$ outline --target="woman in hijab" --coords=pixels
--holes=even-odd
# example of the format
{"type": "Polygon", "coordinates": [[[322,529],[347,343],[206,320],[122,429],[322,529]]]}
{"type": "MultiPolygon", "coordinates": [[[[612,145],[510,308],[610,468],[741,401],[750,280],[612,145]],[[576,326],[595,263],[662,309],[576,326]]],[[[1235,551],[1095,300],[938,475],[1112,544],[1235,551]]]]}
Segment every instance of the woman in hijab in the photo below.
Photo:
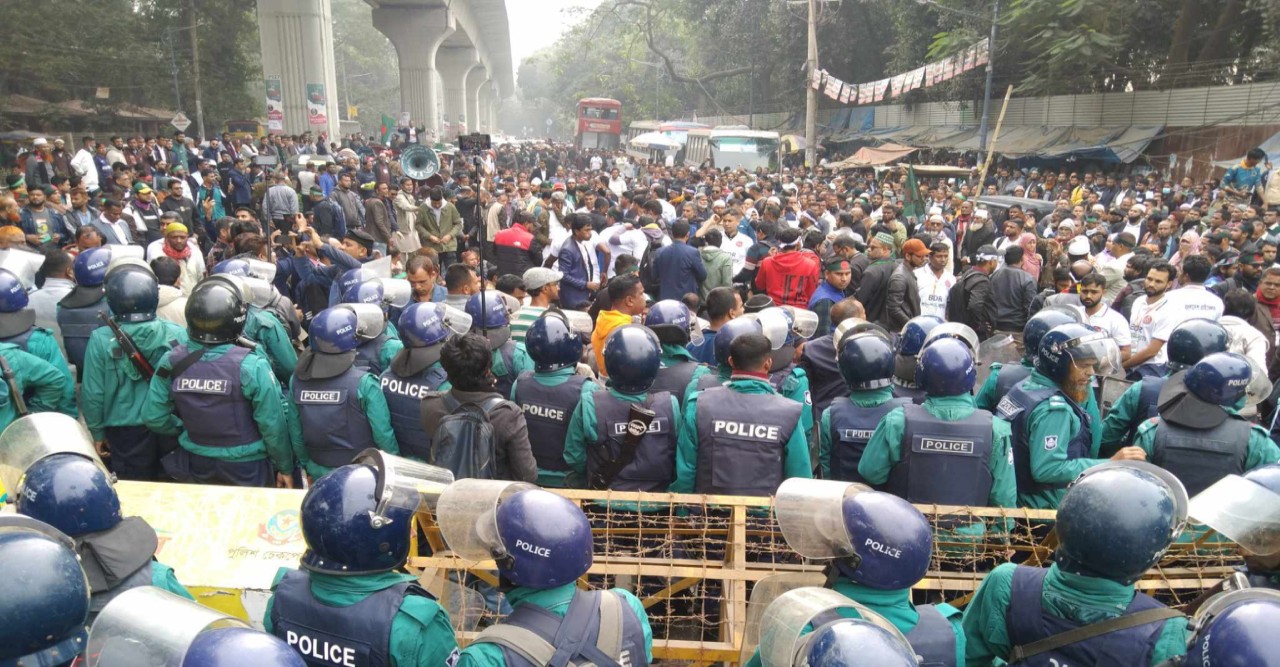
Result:
{"type": "Polygon", "coordinates": [[[1187,230],[1181,236],[1179,240],[1178,250],[1170,260],[1170,264],[1181,271],[1183,261],[1188,257],[1200,253],[1200,236],[1195,230],[1187,230]]]}
{"type": "Polygon", "coordinates": [[[1024,252],[1023,259],[1020,267],[1031,275],[1038,285],[1042,264],[1042,258],[1037,252],[1037,237],[1032,233],[1024,233],[1018,238],[1018,245],[1022,247],[1024,252]]]}

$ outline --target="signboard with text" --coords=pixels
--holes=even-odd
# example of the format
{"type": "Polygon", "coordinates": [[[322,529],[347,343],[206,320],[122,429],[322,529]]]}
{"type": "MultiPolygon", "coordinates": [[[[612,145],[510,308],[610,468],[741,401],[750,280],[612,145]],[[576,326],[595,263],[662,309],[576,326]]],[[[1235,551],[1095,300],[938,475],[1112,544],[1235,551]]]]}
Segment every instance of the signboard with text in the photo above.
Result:
{"type": "Polygon", "coordinates": [[[307,98],[307,103],[309,123],[312,126],[323,126],[329,124],[326,113],[327,101],[324,84],[311,83],[306,84],[307,98]]]}

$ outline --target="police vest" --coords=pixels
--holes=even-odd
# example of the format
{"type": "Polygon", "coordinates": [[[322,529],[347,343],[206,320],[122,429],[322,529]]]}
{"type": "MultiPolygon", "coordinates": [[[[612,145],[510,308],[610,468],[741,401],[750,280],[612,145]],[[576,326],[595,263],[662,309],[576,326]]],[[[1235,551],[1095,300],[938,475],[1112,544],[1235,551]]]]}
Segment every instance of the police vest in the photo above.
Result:
{"type": "Polygon", "coordinates": [[[499,624],[488,628],[476,638],[475,643],[490,643],[500,646],[506,667],[543,667],[549,664],[567,665],[571,667],[582,665],[637,665],[645,663],[646,649],[643,626],[635,612],[619,593],[612,591],[584,591],[575,589],[573,598],[563,618],[533,603],[520,604],[499,624]]]}
{"type": "Polygon", "coordinates": [[[501,357],[505,370],[502,374],[497,373],[495,368],[493,373],[496,379],[494,391],[498,392],[504,399],[510,396],[517,374],[514,362],[515,343],[509,340],[496,350],[501,357]]]}
{"type": "Polygon", "coordinates": [[[698,446],[695,492],[707,494],[767,496],[774,493],[783,479],[787,443],[798,426],[804,405],[775,394],[745,394],[723,386],[705,391],[698,399],[696,414],[698,446]]]}
{"type": "Polygon", "coordinates": [[[1138,429],[1144,421],[1158,416],[1159,393],[1167,379],[1166,377],[1148,377],[1139,381],[1138,401],[1133,415],[1124,435],[1123,442],[1128,443],[1133,442],[1138,429]]]}
{"type": "MultiPolygon", "coordinates": [[[[921,658],[920,667],[957,667],[957,653],[955,629],[951,622],[933,605],[921,605],[914,607],[918,613],[918,621],[911,631],[904,634],[915,654],[921,658]]],[[[829,623],[845,620],[836,610],[829,610],[813,617],[811,624],[814,630],[829,623]]]]}
{"type": "Polygon", "coordinates": [[[402,377],[389,368],[380,375],[380,385],[389,408],[390,422],[402,454],[423,461],[429,460],[432,433],[427,433],[422,423],[421,412],[421,400],[428,392],[437,390],[448,378],[441,364],[437,362],[417,376],[402,377]]]}
{"type": "Polygon", "coordinates": [[[923,406],[909,405],[904,408],[904,432],[901,442],[901,457],[891,470],[885,490],[912,503],[969,506],[983,506],[987,504],[993,481],[989,465],[993,447],[992,414],[983,410],[976,410],[967,417],[956,421],[943,420],[933,416],[923,406]]]}
{"type": "Polygon", "coordinates": [[[1006,364],[1001,367],[996,377],[995,392],[995,399],[997,403],[1002,398],[1015,386],[1023,380],[1030,376],[1033,369],[1021,364],[1006,364]]]}
{"type": "Polygon", "coordinates": [[[901,383],[896,377],[892,379],[892,390],[894,398],[900,398],[907,399],[917,405],[921,405],[927,396],[925,391],[913,384],[909,385],[901,383]]]}
{"type": "MultiPolygon", "coordinates": [[[[656,414],[631,455],[631,460],[606,482],[609,489],[625,491],[664,492],[674,480],[675,457],[677,438],[674,413],[671,402],[671,393],[661,392],[649,394],[642,405],[656,414]]],[[[593,394],[596,417],[596,442],[587,449],[587,480],[596,480],[597,476],[628,455],[625,451],[631,404],[615,397],[607,391],[600,391],[593,394]]]]}
{"type": "Polygon", "coordinates": [[[379,375],[385,370],[382,366],[382,350],[389,337],[385,332],[368,341],[361,343],[356,349],[356,359],[353,365],[358,369],[375,375],[379,375]]]}
{"type": "Polygon", "coordinates": [[[879,406],[871,407],[859,407],[846,396],[834,400],[828,408],[830,451],[830,474],[832,480],[866,483],[857,469],[869,441],[877,426],[887,414],[896,408],[908,405],[912,402],[905,398],[892,398],[879,406]]]}
{"type": "Polygon", "coordinates": [[[713,369],[712,372],[703,375],[699,377],[696,383],[696,391],[701,392],[717,387],[723,386],[726,381],[721,378],[716,370],[713,369]]]}
{"type": "Polygon", "coordinates": [[[1153,442],[1151,462],[1170,472],[1183,483],[1189,497],[1193,497],[1229,474],[1244,475],[1252,427],[1250,423],[1239,417],[1229,416],[1224,422],[1210,429],[1193,429],[1166,421],[1161,417],[1156,417],[1157,423],[1153,442]]]}
{"type": "Polygon", "coordinates": [[[784,387],[786,380],[790,378],[795,367],[795,363],[793,362],[780,369],[773,370],[769,375],[769,381],[775,390],[781,394],[784,393],[784,387]]]}
{"type": "Polygon", "coordinates": [[[32,327],[19,334],[8,338],[0,338],[0,343],[8,343],[16,346],[22,350],[29,352],[28,346],[31,336],[37,327],[32,327]]]}
{"type": "MultiPolygon", "coordinates": [[[[1002,398],[997,406],[996,415],[1010,422],[1013,439],[1012,445],[1018,494],[1028,494],[1067,488],[1067,483],[1042,483],[1035,480],[1031,474],[1029,434],[1030,430],[1029,415],[1037,405],[1057,395],[1068,405],[1080,424],[1078,432],[1066,445],[1067,460],[1071,460],[1088,457],[1092,447],[1091,432],[1092,425],[1090,417],[1082,408],[1056,388],[1029,388],[1026,381],[1022,381],[1002,398]]],[[[1060,442],[1034,444],[1043,447],[1058,447],[1060,442]]]]}
{"type": "Polygon", "coordinates": [[[661,392],[667,392],[679,398],[683,397],[685,391],[692,379],[693,374],[700,365],[696,362],[685,360],[670,366],[660,367],[653,383],[648,392],[654,394],[661,392]]]}
{"type": "MultiPolygon", "coordinates": [[[[1010,664],[1029,667],[1059,667],[1083,665],[1150,665],[1151,654],[1161,634],[1164,624],[1162,620],[1132,628],[1110,632],[1034,656],[1026,660],[1010,664]]],[[[1079,627],[1076,623],[1053,615],[1042,607],[1043,587],[1047,569],[1019,566],[1014,571],[1006,617],[1006,622],[1011,645],[1022,646],[1079,627]]],[[[1125,615],[1163,607],[1160,603],[1140,592],[1135,592],[1134,597],[1125,611],[1125,615]]]]}
{"type": "MultiPolygon", "coordinates": [[[[204,357],[172,377],[170,387],[176,413],[182,421],[189,438],[196,444],[212,447],[231,447],[244,445],[263,439],[254,418],[254,406],[244,395],[241,379],[241,365],[250,352],[247,348],[232,346],[217,358],[211,361],[204,357]]],[[[176,365],[191,354],[186,345],[179,345],[169,354],[172,364],[176,365]]]]}
{"type": "MultiPolygon", "coordinates": [[[[98,290],[99,297],[97,301],[82,306],[68,307],[61,305],[57,308],[56,317],[63,339],[68,361],[79,368],[83,367],[85,353],[90,336],[95,330],[104,325],[98,313],[110,314],[108,306],[100,288],[86,288],[98,290]]],[[[70,295],[62,301],[66,302],[70,295]]]]}
{"type": "Polygon", "coordinates": [[[303,380],[295,374],[292,383],[292,399],[297,407],[307,452],[313,462],[325,467],[334,468],[349,464],[354,456],[365,449],[376,447],[370,423],[359,402],[358,391],[360,381],[367,373],[354,365],[341,374],[331,378],[303,380]]]}
{"type": "Polygon", "coordinates": [[[524,414],[533,455],[539,469],[561,472],[571,470],[564,460],[564,448],[570,420],[580,400],[582,387],[587,378],[575,374],[559,385],[548,386],[536,381],[532,372],[526,371],[519,376],[519,381],[515,383],[515,403],[519,405],[524,414]]]}
{"type": "Polygon", "coordinates": [[[299,652],[309,667],[389,667],[392,663],[390,659],[390,638],[393,621],[407,596],[416,595],[434,599],[430,594],[412,582],[403,582],[381,590],[352,605],[336,606],[321,602],[311,594],[309,574],[296,570],[289,570],[277,585],[272,602],[271,617],[273,633],[299,652]]]}

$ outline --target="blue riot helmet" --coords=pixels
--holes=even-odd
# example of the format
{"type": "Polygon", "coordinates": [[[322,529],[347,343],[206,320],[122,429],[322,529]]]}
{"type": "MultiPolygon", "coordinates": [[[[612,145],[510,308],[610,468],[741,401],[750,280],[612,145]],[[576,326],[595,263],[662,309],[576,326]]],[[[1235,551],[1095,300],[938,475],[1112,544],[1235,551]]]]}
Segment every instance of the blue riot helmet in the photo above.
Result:
{"type": "Polygon", "coordinates": [[[106,278],[105,285],[105,296],[112,315],[118,322],[144,322],[154,320],[159,303],[159,284],[157,278],[150,270],[129,266],[123,266],[111,270],[106,278]]]}
{"type": "Polygon", "coordinates": [[[73,540],[49,525],[25,516],[0,514],[0,562],[4,563],[4,572],[0,582],[0,665],[56,665],[70,662],[85,650],[86,642],[86,623],[90,608],[90,587],[77,556],[73,540]]]}
{"type": "Polygon", "coordinates": [[[191,642],[180,667],[241,667],[248,665],[267,667],[305,667],[305,663],[300,655],[284,641],[272,635],[249,628],[233,627],[225,627],[204,630],[191,642]]]}
{"type": "Polygon", "coordinates": [[[929,523],[919,510],[906,501],[891,494],[872,490],[864,485],[838,481],[791,478],[779,485],[774,506],[775,516],[788,546],[805,558],[835,560],[835,567],[840,574],[859,584],[881,590],[898,590],[908,588],[924,577],[929,565],[932,548],[932,535],[929,523]]]}
{"type": "Polygon", "coordinates": [[[1086,470],[1070,486],[1058,509],[1056,530],[1060,543],[1054,557],[1059,568],[1069,573],[1113,580],[1126,585],[1131,584],[1157,562],[1182,531],[1188,515],[1188,499],[1184,486],[1172,474],[1152,464],[1133,461],[1111,461],[1086,470]]]}
{"type": "Polygon", "coordinates": [[[896,353],[905,356],[916,356],[923,349],[926,338],[935,327],[944,323],[943,319],[930,315],[922,315],[910,319],[902,328],[899,335],[896,353]]]}
{"type": "Polygon", "coordinates": [[[869,332],[853,334],[841,342],[838,353],[838,367],[841,375],[850,390],[865,390],[889,387],[894,368],[894,352],[888,340],[882,336],[869,332]]]}
{"type": "Polygon", "coordinates": [[[1080,323],[1080,318],[1071,311],[1061,309],[1045,308],[1028,318],[1023,331],[1023,341],[1025,356],[1028,360],[1034,360],[1037,355],[1041,339],[1049,331],[1059,325],[1071,323],[1080,323]]]}
{"type": "Polygon", "coordinates": [[[976,369],[971,351],[962,341],[942,337],[926,345],[917,357],[917,366],[915,376],[916,383],[930,397],[943,397],[964,395],[971,392],[976,381],[976,369]]]}
{"type": "Polygon", "coordinates": [[[1036,370],[1060,385],[1068,379],[1069,372],[1073,366],[1086,371],[1093,375],[1108,375],[1118,372],[1121,367],[1118,347],[1109,335],[1082,324],[1070,323],[1054,327],[1042,337],[1034,364],[1036,370]]]}
{"type": "Polygon", "coordinates": [[[1168,355],[1168,365],[1171,371],[1183,370],[1195,364],[1207,355],[1214,353],[1226,352],[1229,347],[1229,336],[1225,328],[1212,320],[1201,318],[1194,318],[1179,323],[1171,331],[1165,347],[1168,355]]]}
{"type": "Polygon", "coordinates": [[[381,305],[384,297],[384,291],[380,282],[376,280],[371,280],[355,283],[346,288],[340,295],[340,303],[368,303],[381,305]]]}
{"type": "Polygon", "coordinates": [[[344,296],[349,289],[353,286],[372,281],[380,276],[378,273],[370,269],[364,268],[355,268],[345,272],[336,280],[337,293],[340,299],[344,296]]]}
{"type": "Polygon", "coordinates": [[[505,299],[502,293],[496,290],[487,290],[470,296],[465,306],[466,313],[472,317],[472,328],[477,333],[482,332],[489,341],[492,348],[496,349],[506,344],[510,339],[510,320],[505,299]]]}
{"type": "Polygon", "coordinates": [[[559,311],[547,311],[531,324],[525,335],[525,347],[538,372],[551,372],[575,366],[581,359],[584,346],[581,334],[573,329],[567,316],[559,311]]]}
{"type": "Polygon", "coordinates": [[[888,341],[892,341],[892,336],[884,328],[879,325],[861,318],[849,318],[836,325],[832,337],[834,348],[838,351],[846,339],[856,334],[867,333],[877,335],[888,341]]]}
{"type": "Polygon", "coordinates": [[[1270,589],[1251,588],[1220,593],[1207,600],[1196,612],[1188,627],[1191,634],[1182,667],[1219,667],[1223,666],[1280,667],[1280,635],[1276,631],[1280,626],[1280,592],[1270,589]]]}
{"type": "Polygon", "coordinates": [[[1221,407],[1232,407],[1243,398],[1252,375],[1252,369],[1247,359],[1241,355],[1229,352],[1216,352],[1205,356],[1188,370],[1183,380],[1188,391],[1204,402],[1221,407]]]}
{"type": "Polygon", "coordinates": [[[702,337],[696,318],[684,303],[670,298],[651,304],[645,316],[644,325],[652,330],[663,344],[684,346],[692,342],[700,342],[702,337]]]}
{"type": "Polygon", "coordinates": [[[401,340],[408,347],[420,348],[440,344],[452,335],[462,335],[468,332],[471,326],[471,318],[465,312],[439,303],[422,302],[409,305],[399,317],[398,328],[401,340]]]}
{"type": "Polygon", "coordinates": [[[947,338],[953,338],[961,341],[969,348],[972,354],[977,355],[980,341],[976,332],[967,325],[955,322],[945,322],[934,327],[925,338],[924,345],[925,347],[937,340],[947,338]]]}
{"type": "Polygon", "coordinates": [[[733,340],[738,336],[750,333],[761,333],[760,323],[753,317],[740,316],[724,324],[717,330],[714,340],[714,354],[717,364],[723,367],[729,367],[730,348],[733,340]]]}
{"type": "Polygon", "coordinates": [[[188,299],[184,312],[187,322],[188,335],[193,340],[208,345],[234,343],[242,333],[247,320],[248,304],[244,299],[240,290],[232,284],[218,280],[205,280],[197,285],[188,299]]]}
{"type": "Polygon", "coordinates": [[[20,278],[14,273],[8,269],[0,268],[0,313],[12,313],[21,311],[27,307],[29,303],[27,289],[20,278]]]}
{"type": "Polygon", "coordinates": [[[98,464],[85,457],[71,453],[59,453],[42,458],[31,465],[24,473],[19,488],[15,490],[16,508],[19,513],[46,523],[73,538],[114,528],[122,519],[120,503],[109,476],[98,464]]]}
{"type": "Polygon", "coordinates": [[[910,644],[879,626],[861,619],[842,619],[817,628],[807,643],[806,655],[803,664],[809,667],[843,667],[862,664],[884,667],[915,667],[919,664],[910,644]]]}
{"type": "Polygon", "coordinates": [[[769,602],[760,619],[761,632],[759,650],[760,661],[763,667],[845,667],[863,665],[879,667],[914,667],[918,664],[915,653],[902,633],[887,619],[853,600],[833,590],[815,587],[802,587],[788,590],[769,602]]]}
{"type": "Polygon", "coordinates": [[[107,246],[85,249],[76,258],[73,263],[73,272],[77,285],[87,287],[95,287],[103,284],[111,258],[111,249],[107,246]]]}
{"type": "Polygon", "coordinates": [[[624,325],[609,333],[605,341],[602,355],[609,386],[620,392],[630,394],[642,394],[649,390],[656,378],[661,364],[661,345],[656,335],[648,328],[638,325],[624,325]]]}
{"type": "Polygon", "coordinates": [[[309,332],[312,347],[315,351],[328,354],[340,354],[353,351],[360,345],[357,335],[358,316],[350,308],[334,307],[323,310],[314,317],[309,332]]]}
{"type": "MultiPolygon", "coordinates": [[[[246,257],[241,257],[224,260],[215,265],[210,272],[211,275],[231,275],[259,279],[269,283],[274,281],[278,268],[274,263],[246,257]]],[[[356,271],[368,271],[364,269],[356,269],[356,271]]]]}

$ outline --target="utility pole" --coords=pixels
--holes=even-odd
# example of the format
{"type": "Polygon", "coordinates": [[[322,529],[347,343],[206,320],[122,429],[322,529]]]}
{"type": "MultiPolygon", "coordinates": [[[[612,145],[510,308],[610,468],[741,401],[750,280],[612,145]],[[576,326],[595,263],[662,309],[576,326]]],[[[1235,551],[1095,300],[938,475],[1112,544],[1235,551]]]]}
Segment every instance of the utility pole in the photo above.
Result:
{"type": "Polygon", "coordinates": [[[175,111],[183,111],[182,105],[174,43],[175,33],[173,28],[170,28],[165,31],[164,43],[169,52],[172,77],[175,91],[175,111]]]}
{"type": "Polygon", "coordinates": [[[991,21],[991,25],[988,48],[988,57],[982,114],[979,131],[979,154],[985,152],[987,148],[989,113],[992,92],[994,64],[1000,0],[994,0],[991,21]]]}
{"type": "Polygon", "coordinates": [[[349,85],[347,75],[345,56],[341,60],[341,68],[343,80],[343,86],[345,110],[343,111],[343,115],[346,120],[350,121],[350,110],[349,85]]]}
{"type": "Polygon", "coordinates": [[[805,164],[810,167],[816,164],[816,114],[818,101],[817,97],[818,92],[812,85],[813,75],[819,69],[818,58],[817,35],[817,8],[818,0],[807,0],[808,8],[808,44],[806,94],[805,131],[806,146],[805,151],[805,164]]]}
{"type": "Polygon", "coordinates": [[[207,138],[205,134],[205,126],[201,95],[198,44],[195,2],[191,0],[189,7],[190,17],[190,24],[189,28],[191,41],[193,72],[193,79],[197,129],[201,138],[207,138]]]}

